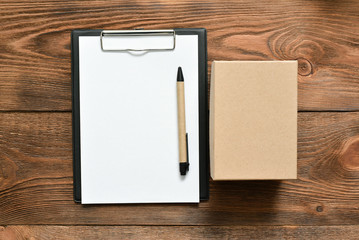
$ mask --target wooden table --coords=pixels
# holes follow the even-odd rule
[[[248,0],[176,1],[165,0],[107,1],[52,0],[48,1],[2,0],[0,4],[0,223],[0,239],[51,239],[148,238],[238,238],[247,239],[260,238],[279,239],[283,238],[326,239],[358,238],[359,230],[359,3],[355,1],[252,1]],[[73,202],[71,103],[71,69],[70,32],[74,29],[128,29],[139,28],[152,29],[181,27],[205,27],[208,31],[208,65],[214,60],[298,60],[299,103],[298,108],[298,180],[282,181],[243,181],[210,183],[210,200],[199,204],[167,204],[83,206]]]

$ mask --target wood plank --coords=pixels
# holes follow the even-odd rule
[[[16,224],[101,225],[260,225],[328,225],[359,224],[359,112],[335,113],[315,113],[299,113],[298,121],[298,180],[278,181],[253,181],[211,182],[210,187],[211,196],[209,201],[198,204],[167,204],[90,205],[82,206],[73,202],[72,171],[71,113],[0,113],[0,225]]]
[[[6,239],[10,240],[14,239],[35,239],[39,240],[56,239],[76,240],[83,239],[89,240],[106,239],[169,239],[173,240],[177,239],[181,240],[186,239],[273,239],[321,239],[326,240],[349,239],[357,239],[359,232],[358,226],[259,226],[166,226],[73,226],[32,226],[16,225],[12,226],[0,227],[0,239]]]
[[[129,2],[109,1],[54,1],[0,1],[0,44],[0,110],[7,111],[26,110],[52,110],[71,111],[71,87],[70,32],[74,29],[124,29],[143,28],[147,29],[185,27],[205,27],[208,31],[208,52],[209,64],[213,60],[299,60],[299,110],[335,110],[346,111],[359,110],[359,50],[359,26],[358,1],[343,1],[336,3],[321,1],[306,1],[302,0],[273,2],[269,0],[256,1],[246,0],[241,1],[233,0],[221,1],[217,0],[199,1],[142,0]]]

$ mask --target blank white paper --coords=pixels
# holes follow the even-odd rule
[[[107,203],[132,203],[199,202],[199,153],[198,98],[198,35],[177,35],[175,51],[152,51],[138,55],[127,52],[120,52],[102,51],[100,45],[100,37],[94,36],[79,36],[80,113],[81,181],[82,203],[86,204]],[[179,162],[176,85],[177,69],[182,66],[185,82],[186,122],[190,166],[186,176],[181,176],[179,170]]]

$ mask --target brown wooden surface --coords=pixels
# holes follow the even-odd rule
[[[71,110],[70,76],[71,72],[70,57],[70,32],[74,29],[113,29],[195,27],[205,27],[208,31],[208,60],[235,60],[239,59],[266,60],[300,59],[299,74],[299,110],[359,110],[359,53],[358,49],[359,41],[359,1],[267,1],[238,0],[226,1],[215,0],[209,1],[128,1],[124,2],[118,1],[28,1],[24,2],[2,0],[0,4],[0,85],[1,89],[0,100],[0,110]]]
[[[75,240],[82,239],[86,240],[111,239],[162,239],[177,240],[190,239],[239,239],[243,240],[248,239],[271,239],[275,240],[282,239],[292,239],[301,238],[299,239],[334,240],[343,239],[344,235],[348,239],[356,239],[359,235],[359,228],[353,225],[345,226],[263,226],[256,227],[250,226],[184,226],[186,227],[172,226],[167,227],[159,226],[97,226],[93,227],[87,226],[30,226],[14,225],[16,226],[0,227],[0,239],[21,239],[32,240],[36,239],[40,240],[57,239]]]
[[[142,205],[130,204],[126,205],[86,206],[73,203],[72,178],[71,131],[71,113],[2,113],[0,121],[0,157],[1,161],[0,224],[54,224],[67,225],[71,224],[124,225],[295,225],[326,225],[359,224],[359,112],[331,113],[323,112],[298,113],[298,180],[282,181],[257,181],[211,182],[210,189],[211,196],[209,201],[198,204],[154,204]]]
[[[236,0],[182,1],[159,0],[121,1],[24,1],[0,0],[0,224],[0,239],[25,239],[74,238],[94,239],[103,237],[122,238],[143,238],[147,237],[168,238],[175,236],[206,238],[283,238],[324,239],[357,238],[359,229],[359,35],[359,1],[240,1]],[[169,204],[84,206],[73,203],[72,197],[71,102],[71,67],[70,32],[74,29],[123,29],[148,28],[205,27],[208,31],[208,64],[215,60],[286,60],[298,59],[299,111],[310,111],[298,113],[298,180],[284,181],[259,181],[211,182],[211,196],[209,201],[198,204]],[[115,226],[76,226],[72,225],[119,225]]]

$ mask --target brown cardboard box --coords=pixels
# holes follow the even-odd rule
[[[212,67],[210,101],[210,159],[211,177],[215,180],[285,179],[297,179],[297,61],[214,61]]]

